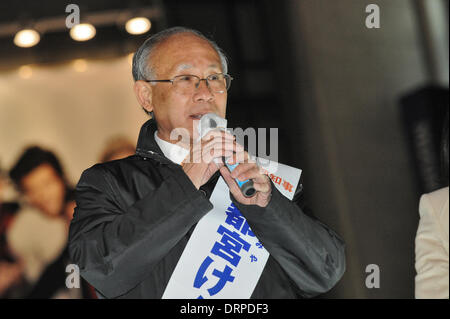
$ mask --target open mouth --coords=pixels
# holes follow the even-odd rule
[[[195,114],[188,116],[192,119],[196,120],[200,120],[201,118],[204,114]]]

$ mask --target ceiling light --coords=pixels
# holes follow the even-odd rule
[[[134,35],[146,33],[151,28],[151,24],[150,20],[144,17],[138,17],[130,19],[126,22],[125,27],[126,31],[131,34],[135,34]]]
[[[25,29],[16,33],[14,40],[15,45],[26,48],[31,47],[37,44],[40,40],[40,36],[38,32],[32,29]]]
[[[74,40],[79,41],[86,41],[91,39],[95,36],[96,32],[95,28],[92,24],[84,23],[83,24],[79,24],[71,28],[70,33],[70,35]]]

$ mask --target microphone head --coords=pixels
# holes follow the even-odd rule
[[[217,124],[215,120],[211,118],[210,117],[209,127],[212,128],[216,128],[217,126]]]
[[[221,129],[225,130],[227,126],[227,120],[221,117],[214,113],[207,113],[201,117],[200,122],[199,128],[200,134],[199,134],[200,139],[204,137],[208,132],[214,129]]]

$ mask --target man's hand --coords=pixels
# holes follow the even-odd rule
[[[257,205],[261,207],[266,207],[270,200],[272,192],[272,188],[269,177],[262,173],[260,169],[255,162],[250,159],[247,152],[241,151],[244,153],[234,155],[228,163],[233,164],[241,157],[245,160],[236,167],[231,174],[229,170],[226,166],[221,167],[220,171],[235,199],[240,203],[246,205]],[[253,197],[248,198],[243,195],[235,180],[235,177],[242,181],[249,179],[253,180],[254,186],[256,193]]]
[[[208,181],[220,167],[224,165],[222,161],[214,162],[216,158],[220,159],[223,157],[232,157],[235,151],[243,151],[243,147],[235,142],[235,137],[228,132],[215,130],[210,132],[199,142],[192,144],[189,157],[185,159],[181,165],[184,171],[197,189],[198,189]]]

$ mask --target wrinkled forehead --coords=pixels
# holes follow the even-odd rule
[[[153,51],[150,59],[152,64],[151,66],[158,76],[166,75],[178,71],[186,70],[194,67],[200,65],[204,66],[208,68],[215,69],[220,72],[222,69],[220,57],[218,53],[208,41],[190,33],[182,33],[173,35],[159,44]]]

